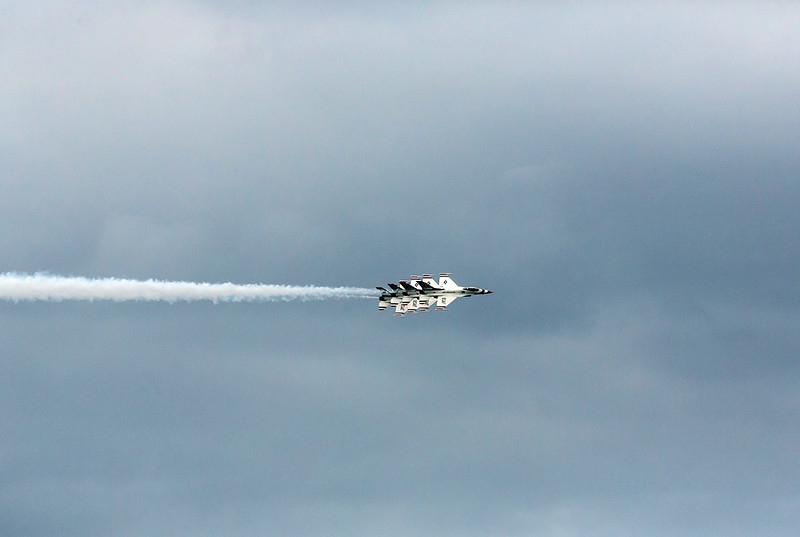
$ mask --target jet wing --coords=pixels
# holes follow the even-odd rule
[[[428,310],[432,306],[436,305],[437,300],[435,296],[422,296],[418,299],[419,301],[419,311],[424,312]]]
[[[407,308],[407,312],[409,313],[413,313],[417,312],[420,308],[420,299],[416,297],[413,297],[409,302]]]
[[[436,310],[440,311],[444,310],[454,301],[458,298],[458,296],[446,295],[441,295],[437,297],[436,306]]]
[[[395,309],[395,316],[400,316],[404,315],[407,311],[408,306],[409,302],[401,300],[397,302]]]

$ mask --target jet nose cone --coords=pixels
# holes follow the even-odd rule
[[[492,291],[490,290],[485,290],[485,294],[492,294]]]

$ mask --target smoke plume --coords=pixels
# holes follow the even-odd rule
[[[168,302],[208,300],[214,302],[317,300],[360,298],[375,298],[378,294],[373,290],[364,288],[249,284],[183,282],[179,281],[137,280],[112,278],[92,279],[81,277],[67,277],[42,273],[29,274],[5,273],[0,275],[0,300],[15,301],[57,301],[70,300],[93,301],[100,300],[123,301],[164,301]]]

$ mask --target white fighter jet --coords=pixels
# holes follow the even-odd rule
[[[394,307],[396,316],[401,316],[408,313],[424,312],[433,307],[440,311],[444,310],[455,300],[460,297],[468,297],[479,294],[490,294],[492,291],[475,287],[463,287],[456,284],[450,277],[450,273],[440,273],[438,283],[434,280],[430,274],[425,274],[421,277],[412,275],[410,280],[400,280],[398,284],[388,283],[391,291],[379,286],[375,288],[382,292],[379,301],[379,311],[383,311],[388,307]]]

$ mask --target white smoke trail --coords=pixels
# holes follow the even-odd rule
[[[100,300],[123,301],[164,301],[168,302],[209,300],[215,302],[318,300],[378,297],[376,291],[364,288],[249,284],[177,282],[173,281],[118,279],[114,278],[91,279],[80,277],[66,277],[41,273],[29,274],[5,273],[0,275],[0,300],[13,301],[58,301],[69,300],[92,301]]]

